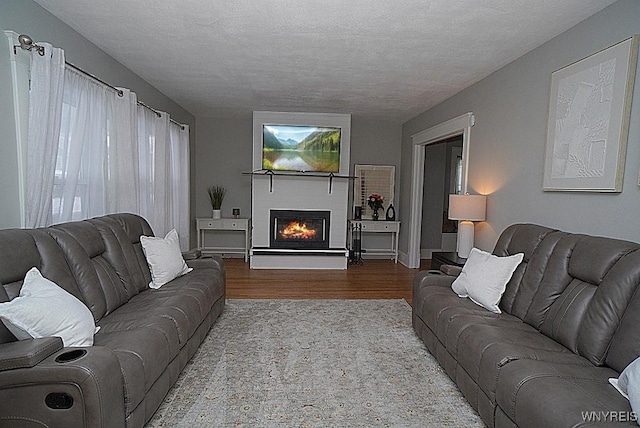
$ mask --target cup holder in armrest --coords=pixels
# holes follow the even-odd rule
[[[76,350],[71,350],[60,354],[55,358],[55,362],[60,363],[66,363],[77,360],[87,354],[87,351],[84,349],[74,349]]]

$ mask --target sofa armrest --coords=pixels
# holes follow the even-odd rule
[[[86,426],[104,428],[110,427],[125,428],[124,391],[121,369],[117,357],[110,349],[100,346],[85,347],[63,348],[53,353],[32,367],[0,371],[0,402],[7,404],[0,407],[0,420],[10,425],[13,421],[16,425],[27,420],[32,421],[34,426]]]
[[[225,267],[224,262],[222,258],[214,255],[215,256],[207,256],[201,257],[196,259],[186,260],[187,265],[195,269],[212,268],[221,271],[224,275],[225,271]]]
[[[0,344],[0,371],[9,370],[19,368],[27,368],[35,366],[49,356],[63,348],[63,343],[61,337],[48,337],[34,339],[17,341]]]
[[[433,286],[433,285],[446,287],[450,287],[453,282],[456,278],[455,276],[445,274],[445,273],[439,270],[425,270],[418,272],[414,278],[414,289],[423,286]]]
[[[183,258],[186,262],[188,260],[192,260],[200,258],[202,254],[201,250],[197,249],[187,251],[183,252],[182,253]]]
[[[440,271],[446,275],[454,276],[455,277],[459,276],[462,271],[462,267],[453,265],[449,265],[445,264],[440,266]]]

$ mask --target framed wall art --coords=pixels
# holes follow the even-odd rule
[[[552,73],[549,105],[547,138],[545,151],[543,191],[556,191],[621,192],[629,124],[633,86],[635,78],[639,35],[630,38]]]

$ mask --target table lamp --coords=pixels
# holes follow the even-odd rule
[[[457,236],[457,246],[458,256],[462,258],[468,258],[470,252],[474,244],[474,226],[473,221],[484,221],[486,213],[486,196],[482,195],[471,195],[467,193],[463,195],[453,194],[449,195],[449,205],[448,218],[451,220],[459,220],[459,224]]]

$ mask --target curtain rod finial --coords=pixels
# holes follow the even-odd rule
[[[24,34],[20,34],[18,38],[19,46],[23,49],[29,51],[35,48],[40,55],[44,57],[44,46],[39,45],[33,42],[33,39],[29,36]]]

